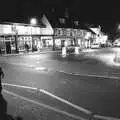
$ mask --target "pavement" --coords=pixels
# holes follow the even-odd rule
[[[55,51],[51,50],[50,51],[46,50],[42,51],[30,52],[26,53],[28,52],[24,53],[26,52],[17,53],[16,55],[16,53],[12,54],[2,54],[2,56],[13,56],[24,55],[28,55],[41,54],[54,52],[60,52],[60,50]]]
[[[28,55],[41,54],[55,52],[61,52],[61,50],[56,50],[54,51],[50,49],[48,50],[44,50],[33,52],[27,52],[29,53],[25,52],[18,53],[16,54],[17,53],[11,54],[4,54],[1,56],[11,56],[24,55]],[[86,52],[87,53],[95,51],[95,49],[91,49],[89,48],[87,49],[83,49],[79,52],[81,53],[82,51],[83,53]]]

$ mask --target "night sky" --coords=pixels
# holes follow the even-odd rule
[[[65,11],[65,8],[68,8],[69,14],[71,16],[74,18],[77,18],[82,25],[82,23],[95,24],[100,24],[106,33],[107,32],[111,32],[115,31],[116,23],[117,25],[120,21],[120,10],[119,3],[112,2],[109,0],[108,2],[104,0],[105,1],[97,0],[93,0],[95,1],[89,0],[31,0],[33,1],[27,0],[1,0],[0,9],[0,21],[18,22],[22,22],[29,23],[29,19],[32,17],[36,17],[39,19],[42,14],[42,13],[46,12],[45,13],[55,12],[59,15],[63,15]]]

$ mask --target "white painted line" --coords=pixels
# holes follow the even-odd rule
[[[119,118],[107,117],[106,116],[94,115],[94,119],[95,118],[103,120],[120,120]]]
[[[83,108],[76,105],[64,99],[53,94],[45,90],[41,89],[40,88],[40,92],[44,93],[44,94],[48,95],[53,98],[58,100],[74,108],[87,114],[91,114],[92,112]]]
[[[39,71],[47,70],[47,68],[43,67],[36,67],[35,70],[41,70]]]
[[[111,76],[107,76],[95,75],[86,74],[82,74],[76,73],[66,72],[62,70],[58,71],[58,70],[55,71],[59,72],[72,75],[81,76],[96,77],[96,78],[99,77],[97,78],[102,78],[115,79],[120,79],[120,77]]]
[[[67,112],[62,110],[57,109],[48,105],[41,103],[38,102],[34,100],[24,97],[9,91],[5,90],[2,91],[13,96],[17,97],[30,103],[35,104],[39,106],[41,106],[48,109],[56,112],[67,116],[70,117],[74,118],[75,119],[81,120],[85,120],[85,119],[81,117]]]
[[[47,90],[40,89],[40,91],[58,100],[69,105],[74,108],[75,108],[80,111],[81,111],[87,114],[92,114],[92,112],[83,108],[80,107],[74,104],[73,104],[70,102],[66,100],[52,94],[52,93],[45,91]],[[98,115],[94,115],[95,117],[103,120],[103,119],[106,120],[120,120],[120,119],[111,117],[103,116]]]
[[[31,87],[18,85],[11,84],[5,83],[1,83],[4,85],[12,86],[16,87],[25,88],[29,89],[38,90],[43,93],[50,96],[51,97],[55,99],[59,100],[59,101],[69,105],[70,106],[80,111],[86,113],[84,114],[89,114],[93,113],[91,112],[90,111],[76,105],[62,98],[52,94],[52,93],[49,92],[45,90]]]
[[[58,100],[71,106],[74,108],[76,108],[78,110],[87,114],[92,114],[92,112],[83,108],[71,103],[70,102],[66,100],[56,96],[49,92],[48,92],[45,90],[37,88],[26,86],[16,85],[14,84],[2,83],[2,85],[14,86],[15,87],[26,88],[34,90],[38,90],[43,93],[48,95]],[[120,119],[111,117],[104,116],[98,115],[94,115],[94,117],[96,117],[98,119],[104,120],[102,119],[107,120],[120,120]],[[39,102],[39,104],[40,104],[40,103]]]
[[[23,88],[35,90],[38,90],[38,88],[26,86],[18,85],[6,83],[2,83],[2,85],[10,86]]]
[[[110,76],[106,76],[96,75],[84,74],[79,74],[75,73],[75,75],[85,76],[96,77],[103,78],[116,79],[120,79],[120,77]]]

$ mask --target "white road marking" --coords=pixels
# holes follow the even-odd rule
[[[26,86],[18,85],[6,83],[2,83],[2,85],[10,86],[23,88],[35,90],[38,90],[38,88]]]
[[[120,79],[120,77],[110,76],[106,76],[96,75],[86,74],[74,73],[70,72],[66,72],[62,70],[58,71],[57,70],[55,71],[59,72],[72,75],[81,76],[96,77],[97,78],[98,77],[99,78],[103,78],[116,79]]]
[[[43,67],[35,67],[35,70],[38,70],[43,71],[48,69],[44,67]]]
[[[87,114],[91,114],[91,112],[87,110],[72,103],[62,98],[52,94],[52,93],[49,92],[45,90],[37,88],[25,86],[18,85],[5,83],[2,83],[2,85],[11,86],[17,87],[30,89],[39,91],[47,95],[48,95],[53,98],[59,100],[59,101],[69,105],[70,106],[78,110]]]
[[[77,109],[78,110],[87,114],[92,114],[92,112],[83,108],[76,105],[64,99],[54,95],[51,93],[45,90],[33,87],[25,86],[18,85],[5,83],[2,83],[2,85],[5,85],[17,87],[30,89],[35,90],[37,90],[52,97],[53,98],[57,99],[58,100],[71,106],[72,107]],[[94,117],[96,117],[98,119],[104,120],[102,119],[107,120],[120,120],[120,119],[111,117],[104,116],[98,115],[95,114]],[[38,104],[42,106],[42,104],[40,103],[36,103],[36,102],[35,100],[35,104]],[[56,110],[52,110],[56,108],[52,108],[50,107],[51,110],[55,111]],[[66,115],[70,113],[65,113]],[[74,116],[73,114],[71,117]],[[34,103],[34,102],[32,99],[33,103]],[[57,109],[56,113],[58,111]],[[64,111],[60,112],[63,113],[63,112]],[[44,105],[47,106],[49,105]],[[28,99],[27,97],[26,99]],[[82,119],[80,118],[82,120],[83,118]]]
[[[85,119],[81,117],[67,112],[62,110],[57,109],[48,105],[41,103],[38,102],[34,100],[24,97],[12,92],[5,90],[2,91],[4,92],[11,95],[19,98],[31,103],[34,104],[41,106],[48,109],[56,112],[67,116],[70,117],[74,118],[75,119],[81,120],[85,120]]]
[[[72,107],[77,109],[78,110],[83,112],[87,114],[91,114],[93,112],[90,112],[90,111],[76,105],[64,99],[53,94],[45,90],[41,89],[40,88],[40,92],[44,93],[44,94],[48,95],[53,98],[58,100]]]
[[[94,115],[94,119],[95,118],[103,120],[120,120],[119,118],[107,117],[106,116]]]

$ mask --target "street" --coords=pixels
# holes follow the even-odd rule
[[[119,115],[120,107],[120,80],[119,82],[120,74],[120,67],[113,62],[115,52],[120,49],[110,48],[106,48],[102,49],[97,49],[90,52],[82,52],[78,55],[70,54],[63,58],[60,52],[30,55],[8,56],[0,56],[0,65],[3,69],[5,73],[5,78],[3,79],[3,83],[13,84],[16,85],[33,87],[45,90],[76,105],[87,110],[102,116],[106,116],[111,117],[120,118],[120,113]],[[30,92],[30,90],[20,87],[16,87],[8,85],[3,85],[4,90],[6,90],[16,94],[36,101],[53,107],[73,114],[77,116],[87,117],[83,113],[73,108],[68,105],[48,96],[42,93],[39,97],[39,93]],[[9,96],[3,91],[5,98],[10,100]],[[15,114],[15,111],[8,110],[11,114]],[[35,120],[39,119],[38,115]],[[27,105],[29,103],[22,103]],[[20,101],[22,100],[17,100]],[[28,109],[30,108],[25,108]]]

